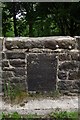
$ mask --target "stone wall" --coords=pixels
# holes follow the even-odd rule
[[[57,36],[53,37],[43,37],[33,38],[25,37],[7,38],[3,38],[3,42],[2,61],[2,79],[4,84],[9,85],[15,88],[18,88],[24,91],[53,91],[58,90],[62,92],[70,92],[74,93],[79,91],[80,81],[80,38],[78,37],[74,37],[74,38],[67,36]]]

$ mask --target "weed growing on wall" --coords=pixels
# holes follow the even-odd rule
[[[20,87],[18,85],[15,89],[15,87],[10,85],[10,80],[7,84],[5,81],[4,86],[4,97],[3,97],[5,101],[18,104],[19,103],[23,101],[28,95],[29,94],[25,91],[22,91]]]

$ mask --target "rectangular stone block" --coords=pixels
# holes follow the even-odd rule
[[[25,59],[25,53],[13,52],[7,52],[6,55],[7,59]]]
[[[71,52],[70,54],[71,56],[72,61],[73,60],[80,61],[80,52]]]
[[[9,37],[11,38],[6,38],[6,42],[5,45],[8,50],[15,49],[25,49],[30,48],[28,49],[37,48],[44,48],[42,47],[54,50],[58,48],[63,49],[70,49],[70,50],[75,48],[76,42],[74,38],[67,36],[63,37],[65,36],[56,36],[54,37],[43,37],[39,38],[41,37],[33,38],[28,38],[25,37],[23,38],[24,37],[20,38],[22,37],[18,38],[20,37],[16,38],[18,37],[14,38]]]
[[[52,91],[56,89],[56,80],[57,64],[57,60],[55,55],[51,54],[29,54],[27,57],[27,64],[28,62],[27,67],[27,74],[28,86],[28,90],[31,91]]]
[[[58,88],[59,90],[64,92],[64,94],[67,90],[68,92],[68,93],[77,91],[77,93],[80,89],[80,81],[71,81],[67,80],[69,81],[59,81],[58,84]]]
[[[64,61],[66,62],[62,62],[59,66],[59,70],[65,70],[66,71],[71,70],[75,70],[79,68],[79,65],[80,63],[76,61]]]
[[[73,82],[73,89],[79,90],[77,91],[80,92],[80,80],[77,80]]]
[[[16,77],[20,76],[24,76],[26,74],[26,70],[25,67],[19,67],[18,69],[18,67],[13,70],[14,72],[14,74]]]
[[[63,61],[70,60],[70,55],[67,53],[62,53],[64,54],[60,54],[59,57],[59,61]]]
[[[69,74],[69,78],[67,79],[72,80],[80,80],[80,70],[78,71],[70,71]]]
[[[72,81],[64,81],[62,80],[58,82],[58,89],[61,90],[69,90],[67,91],[73,90],[73,86]]]
[[[8,50],[17,49],[24,49],[25,47],[25,41],[19,41],[20,38],[11,38],[12,39],[8,38],[6,39],[9,39],[5,42],[5,46]],[[13,39],[13,41],[11,40]]]
[[[16,67],[25,67],[25,60],[15,59],[17,60],[14,59],[9,61],[11,66]]]

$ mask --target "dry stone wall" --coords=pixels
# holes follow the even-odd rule
[[[77,93],[79,92],[80,80],[80,37],[77,37],[77,36],[73,38],[68,36],[57,36],[53,37],[43,37],[33,38],[25,37],[21,37],[11,38],[13,37],[6,38],[2,38],[3,47],[2,54],[2,80],[4,85],[4,82],[7,86],[10,83],[11,88],[12,87],[21,89],[23,91],[53,91],[58,90],[61,92],[66,93]]]

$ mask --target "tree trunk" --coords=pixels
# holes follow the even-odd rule
[[[33,22],[31,21],[29,21],[29,37],[32,37],[33,35]]]
[[[70,20],[70,36],[73,37],[74,35],[74,22],[72,18]]]
[[[13,3],[13,17],[14,29],[14,34],[16,38],[18,36],[17,32],[16,23],[16,5],[15,4],[17,3]]]
[[[30,10],[28,14],[29,16],[29,22],[28,20],[29,24],[29,37],[32,37],[33,35],[33,19],[34,15],[33,14],[34,12],[33,7],[33,3],[30,3],[29,6],[30,7],[29,10]]]

